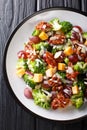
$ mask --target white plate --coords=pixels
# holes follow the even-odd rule
[[[9,86],[11,89],[16,98],[17,98],[22,105],[23,106],[37,115],[51,120],[62,121],[68,121],[78,119],[87,115],[87,104],[85,104],[82,108],[78,110],[73,107],[69,107],[64,109],[54,110],[46,110],[35,105],[33,101],[33,100],[28,99],[24,96],[23,92],[24,93],[25,84],[22,79],[18,78],[16,75],[16,71],[17,53],[18,51],[23,49],[23,47],[24,43],[28,41],[29,37],[34,29],[34,27],[38,22],[43,20],[48,21],[52,19],[53,18],[57,17],[61,20],[71,21],[70,22],[74,25],[78,25],[82,27],[84,31],[87,31],[87,17],[84,13],[76,11],[77,10],[73,11],[72,9],[62,8],[51,8],[49,9],[43,10],[32,15],[33,16],[28,17],[21,22],[17,27],[12,34],[9,39],[5,50],[4,61],[4,69],[5,79],[8,80]]]

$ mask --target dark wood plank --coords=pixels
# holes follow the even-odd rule
[[[81,0],[81,10],[87,13],[87,0]]]
[[[50,7],[71,7],[77,9],[81,9],[81,0],[39,0],[39,9],[42,9]],[[83,3],[84,3],[84,2],[83,1]]]
[[[4,50],[6,43],[7,40],[11,33],[14,29],[26,16],[30,15],[34,12],[36,11],[36,5],[35,7],[36,2],[35,0],[29,1],[31,0],[0,0],[0,66],[1,64],[0,69],[0,130],[27,130],[32,129],[30,130],[35,130],[35,117],[34,117],[30,114],[23,110],[17,103],[11,95],[3,78],[2,67],[2,62],[3,58]]]
[[[79,9],[80,11],[81,7],[81,0],[64,0],[64,3],[65,7],[69,7],[77,9]]]

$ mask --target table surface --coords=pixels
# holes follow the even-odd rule
[[[71,7],[82,11],[87,12],[87,0],[0,0],[0,64],[1,62],[0,71],[0,130],[78,130],[86,130],[87,128],[87,118],[84,119],[77,122],[70,122],[66,124],[64,124],[62,123],[49,121],[41,118],[39,118],[24,110],[15,100],[8,89],[6,84],[4,80],[2,69],[2,64],[5,46],[8,38],[16,26],[27,16],[32,14],[38,10],[39,10],[50,7],[61,7],[59,6],[67,7]]]

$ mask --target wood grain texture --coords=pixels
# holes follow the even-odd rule
[[[30,114],[29,114],[25,111],[19,106],[11,95],[3,78],[2,69],[2,63],[4,51],[6,43],[7,40],[11,33],[14,29],[26,16],[30,15],[36,11],[36,7],[35,4],[36,4],[35,0],[29,1],[31,0],[0,0],[0,66],[1,64],[0,69],[0,130],[29,130],[27,129],[35,130],[35,117],[34,117]]]
[[[49,121],[44,119],[33,116],[31,113],[27,113],[14,99],[10,93],[4,80],[2,70],[2,63],[4,51],[6,43],[7,40],[11,33],[14,29],[26,16],[30,15],[36,11],[42,9],[50,7],[60,7],[58,6],[70,7],[81,10],[87,12],[87,0],[0,0],[0,130],[78,130],[76,129],[82,130],[86,130],[87,128],[87,118],[81,121],[73,123],[63,124],[56,122]]]
[[[39,8],[42,9],[50,7],[61,7],[59,6],[66,7],[70,7],[81,10],[81,1],[83,0],[39,0]],[[83,1],[83,3],[84,3],[84,2]]]

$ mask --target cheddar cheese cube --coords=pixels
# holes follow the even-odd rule
[[[42,32],[39,34],[39,38],[42,40],[47,40],[48,39],[48,35],[44,32]]]
[[[22,78],[21,77],[25,74],[25,69],[23,68],[19,68],[21,69],[17,69],[16,73],[18,77]]]
[[[79,93],[79,89],[77,85],[76,85],[72,87],[72,93],[74,94],[78,94]]]
[[[73,51],[72,47],[68,47],[64,50],[64,54],[68,56],[73,54]]]
[[[35,83],[36,81],[37,83],[42,82],[43,78],[43,75],[41,74],[35,73],[33,78]]]
[[[58,70],[60,70],[64,71],[65,70],[65,66],[67,66],[63,63],[58,63]]]
[[[53,75],[56,71],[56,67],[52,68],[50,68],[46,70],[46,76],[48,77],[52,77]]]
[[[84,44],[87,46],[87,39]]]

